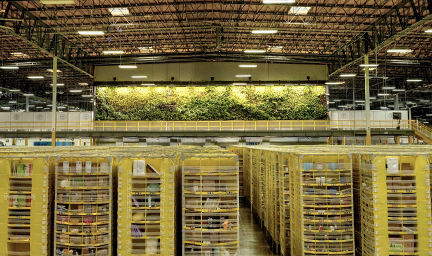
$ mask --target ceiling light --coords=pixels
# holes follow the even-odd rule
[[[21,52],[14,52],[10,54],[17,56],[20,56],[25,55]]]
[[[108,9],[112,16],[126,16],[130,14],[128,8],[110,8]]]
[[[50,110],[48,109],[51,109],[47,107],[43,109]]]
[[[363,100],[355,100],[355,103],[365,103],[365,101]]]
[[[233,83],[234,86],[245,86],[248,84],[246,83]]]
[[[408,49],[390,49],[386,51],[389,53],[408,53],[413,51],[409,49]]]
[[[57,86],[64,86],[66,84],[60,83],[58,83]],[[53,86],[53,84],[50,84],[50,86]]]
[[[369,70],[370,71],[376,70],[376,67],[370,67]],[[364,71],[365,71],[365,68],[361,69]]]
[[[251,77],[251,75],[237,75],[235,76],[240,78],[243,77]]]
[[[263,0],[263,4],[290,4],[295,3],[295,0]]]
[[[385,90],[392,90],[396,88],[394,87],[384,86],[386,87],[383,87],[380,89]]]
[[[10,107],[0,107],[4,110],[10,110]]]
[[[432,29],[428,29],[424,32],[428,33],[432,33]]]
[[[269,46],[268,49],[268,51],[275,52],[282,52],[283,48],[283,46]]]
[[[334,104],[336,102],[332,101],[329,101],[329,104]]]
[[[135,69],[138,67],[135,65],[119,65],[119,68],[124,69]]]
[[[355,74],[340,74],[340,77],[354,77],[357,75]]]
[[[30,97],[35,95],[32,93],[23,93],[23,96]]]
[[[44,79],[44,76],[28,76],[29,79]]]
[[[385,93],[378,93],[377,96],[388,96],[391,94]]]
[[[337,107],[341,108],[347,108],[347,106],[345,105],[342,105]]]
[[[375,100],[377,98],[375,97],[369,97],[370,100]]]
[[[83,86],[87,86],[89,84],[87,83],[78,83],[78,85]]]
[[[132,76],[133,79],[136,79],[147,78],[147,76]]]
[[[376,67],[380,65],[376,64],[361,64],[358,66],[363,67]]]
[[[151,83],[147,84],[140,84],[143,86],[155,86],[155,84],[154,83]]]
[[[18,92],[21,90],[19,89],[9,89],[10,92]]]
[[[63,106],[59,106],[56,108],[61,109],[65,109],[67,107]]]
[[[251,33],[254,34],[276,34],[277,32],[277,30],[252,30]]]
[[[74,93],[80,93],[84,90],[78,89],[72,89],[70,90],[69,91],[69,92]]]
[[[53,69],[47,69],[47,71],[53,73]],[[62,71],[61,70],[57,70],[57,73],[61,73]]]
[[[2,66],[0,67],[1,69],[10,70],[16,70],[20,68],[16,66]]]
[[[407,79],[406,82],[420,82],[423,80],[419,79]]]
[[[102,52],[105,54],[122,54],[125,52],[122,50],[106,50]]]
[[[104,35],[104,32],[102,31],[79,31],[77,32],[81,35]]]
[[[9,101],[9,103],[14,104],[18,103],[16,102],[18,101]]]
[[[255,49],[248,49],[243,51],[245,52],[243,53],[263,53],[267,52],[265,50]]]
[[[290,14],[299,15],[306,15],[311,8],[312,7],[298,7],[294,6],[292,7],[291,7],[288,13]]]
[[[329,85],[338,85],[343,83],[340,82],[327,82],[324,84]]]
[[[81,95],[82,97],[87,98],[93,97],[93,95],[91,94],[87,95]]]
[[[239,65],[240,68],[255,68],[258,66],[256,65]]]
[[[403,89],[393,89],[393,92],[404,92],[407,90]]]
[[[39,109],[42,109],[44,107],[41,106],[39,106],[35,108]]]
[[[51,107],[54,105],[50,104],[46,106]]]
[[[41,0],[40,2],[43,4],[47,5],[62,4],[75,4],[75,1],[73,0]]]
[[[339,99],[336,99],[332,101],[336,102],[341,102],[341,100]]]

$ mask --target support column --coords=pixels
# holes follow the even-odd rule
[[[52,109],[52,146],[55,147],[56,143],[56,114],[57,94],[57,58],[55,55],[53,58],[53,90]]]
[[[25,146],[28,146],[28,138],[25,138]]]
[[[369,146],[371,145],[371,137],[370,118],[370,105],[369,82],[369,67],[365,67],[365,100],[366,120],[366,145]],[[369,58],[367,54],[364,57],[364,64],[369,64]]]
[[[396,144],[399,145],[400,145],[400,136],[396,136]]]
[[[29,96],[26,96],[26,112],[29,112]]]

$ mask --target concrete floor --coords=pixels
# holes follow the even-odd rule
[[[240,232],[239,230],[240,238],[240,245],[239,243],[240,251],[239,256],[273,256],[273,255],[267,243],[266,243],[264,235],[260,227],[257,223],[253,218],[250,207],[249,205],[241,204],[240,211]]]

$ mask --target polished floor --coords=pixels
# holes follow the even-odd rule
[[[239,256],[273,256],[273,255],[267,243],[266,243],[264,235],[260,227],[253,217],[249,206],[242,203],[240,210],[240,251]]]

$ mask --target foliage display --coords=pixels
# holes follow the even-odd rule
[[[310,120],[326,118],[326,99],[324,86],[219,86],[199,87],[170,87],[102,87],[97,89],[97,97],[96,120],[142,120],[155,121],[159,120],[174,121],[228,120]]]

